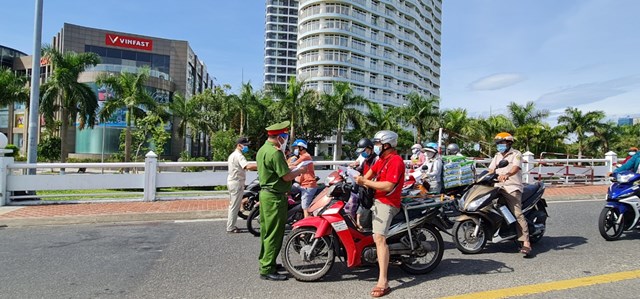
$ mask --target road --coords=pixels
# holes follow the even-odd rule
[[[257,276],[259,239],[247,234],[227,235],[222,221],[180,222],[128,223],[113,225],[79,225],[0,229],[0,298],[368,298],[377,277],[377,268],[347,269],[338,262],[323,281],[312,283],[299,282],[292,279],[284,282],[263,281]],[[603,274],[640,270],[639,245],[640,233],[627,233],[620,241],[605,242],[597,231],[597,219],[604,202],[550,202],[547,235],[534,247],[535,257],[527,260],[517,253],[513,243],[490,244],[483,253],[476,255],[463,255],[453,247],[450,236],[444,236],[447,248],[441,264],[430,274],[418,277],[407,275],[395,266],[389,270],[393,292],[386,298],[434,298],[521,286],[537,292],[543,288],[537,284]],[[640,290],[640,278],[557,291],[536,293],[523,298],[601,298],[615,296],[619,298],[637,298]]]

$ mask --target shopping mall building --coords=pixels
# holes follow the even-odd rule
[[[54,36],[51,46],[62,52],[72,51],[77,53],[88,52],[96,53],[100,57],[101,63],[93,67],[87,68],[79,77],[79,82],[85,83],[92,87],[98,97],[100,107],[110,95],[108,90],[95,84],[96,78],[102,73],[136,72],[145,67],[150,68],[150,77],[146,83],[147,90],[158,103],[169,103],[175,93],[183,95],[187,98],[213,87],[213,77],[208,74],[206,66],[197,56],[186,41],[168,39],[80,26],[65,23],[61,31]],[[66,145],[71,157],[86,158],[91,157],[98,158],[103,154],[118,153],[120,131],[125,127],[125,110],[116,113],[104,123],[97,124],[92,128],[81,130],[74,127],[68,132],[69,140]],[[17,106],[10,121],[10,141],[25,150],[22,140],[26,140],[26,125],[18,126],[16,119],[28,120],[24,106]],[[174,158],[180,155],[183,145],[182,139],[178,138],[177,129],[172,120],[166,129],[172,131],[171,140],[164,151],[163,156]],[[31,73],[32,56],[23,56],[17,55],[14,59],[13,68],[18,72]],[[51,68],[46,59],[41,59],[41,81],[45,81],[51,75]]]

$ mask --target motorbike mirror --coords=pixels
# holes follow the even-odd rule
[[[498,163],[497,168],[503,168],[507,166],[508,164],[509,166],[509,162],[506,160],[502,160]]]
[[[429,166],[428,168],[428,165],[424,165],[420,168],[423,170],[428,170]]]

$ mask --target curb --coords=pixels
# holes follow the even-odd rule
[[[179,212],[155,213],[139,213],[117,214],[82,216],[68,216],[54,217],[32,218],[26,218],[4,219],[0,220],[0,227],[24,227],[35,226],[58,225],[87,224],[110,223],[133,222],[162,221],[188,220],[207,219],[219,219],[227,217],[227,209],[222,210],[201,211]]]

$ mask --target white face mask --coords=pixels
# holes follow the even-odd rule
[[[284,153],[286,149],[288,141],[288,136],[287,138],[283,138],[283,142],[280,145],[280,150]],[[278,137],[281,138],[283,137]]]
[[[628,152],[628,155],[631,156],[635,155],[637,153],[635,152]]]

